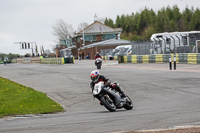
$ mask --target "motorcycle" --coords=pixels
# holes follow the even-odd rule
[[[99,100],[103,104],[105,108],[112,112],[116,111],[116,109],[126,108],[124,109],[128,110],[131,110],[133,108],[133,104],[131,100],[128,96],[124,97],[122,97],[120,93],[117,91],[109,87],[105,87],[103,81],[100,82],[96,84],[95,85],[93,91],[93,96]]]
[[[95,61],[95,65],[97,66],[97,69],[101,69],[102,63],[102,59],[101,58],[97,58]]]

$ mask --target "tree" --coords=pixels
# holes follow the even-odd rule
[[[148,10],[146,7],[141,13],[139,17],[137,25],[137,31],[138,29],[139,33],[143,33],[141,32],[144,31],[146,28],[147,27],[150,25],[152,25],[154,16],[152,15],[154,15],[152,11],[153,10]]]
[[[78,32],[82,31],[82,30],[88,26],[88,23],[84,22],[83,22],[79,24],[78,27]]]
[[[176,4],[175,6],[174,4],[173,8],[173,12],[174,20],[177,21],[181,18],[181,14],[179,9]]]
[[[110,27],[114,28],[114,24],[112,19],[109,18],[109,19],[106,18],[104,22],[104,24]]]
[[[184,23],[184,26],[186,30],[190,30],[192,28],[188,25],[190,25],[192,19],[192,15],[193,13],[187,6],[183,12],[183,15],[182,15]]]
[[[156,17],[155,27],[157,32],[163,32],[164,30],[164,20],[163,11],[158,11],[158,13]]]
[[[175,22],[173,21],[175,20],[170,20],[169,24],[170,32],[177,31],[178,29],[178,28]]]
[[[199,20],[200,16],[200,10],[198,9],[196,9],[192,16],[191,25],[191,30],[200,30],[200,18]]]
[[[149,26],[149,27],[145,29],[144,35],[144,39],[149,39],[153,33],[154,34],[156,32],[154,27],[153,26]]]
[[[58,20],[52,27],[53,31],[53,35],[54,35],[59,39],[65,39],[65,40],[69,38],[69,37],[73,35],[73,29],[72,25],[68,24],[65,22],[63,21],[65,20]]]
[[[108,26],[109,22],[108,23],[108,19],[107,16],[104,22],[104,24]]]
[[[120,22],[121,19],[119,15],[118,15],[115,22],[115,26],[116,28],[120,28],[121,27]]]

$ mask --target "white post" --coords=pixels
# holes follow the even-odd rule
[[[198,46],[197,42],[198,43],[196,39],[196,43],[195,50],[196,48],[196,53],[198,53],[197,48],[197,44]]]
[[[84,37],[84,28],[83,30],[83,47],[85,42]]]

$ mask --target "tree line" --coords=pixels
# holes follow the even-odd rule
[[[20,57],[20,55],[19,54],[15,54],[9,53],[10,54],[0,53],[0,60],[4,60],[4,58],[8,58],[8,60],[16,59]]]
[[[121,37],[122,39],[131,40],[136,40],[149,39],[153,33],[171,32],[179,31],[180,32],[185,31],[189,31],[200,30],[200,11],[198,8],[194,9],[193,7],[189,8],[187,7],[182,11],[181,12],[177,5],[175,5],[172,7],[168,6],[161,9],[156,12],[152,9],[145,8],[140,12],[133,13],[129,15],[117,15],[116,19],[114,22],[112,19],[108,18],[105,19],[104,24],[109,26],[113,28],[122,28],[122,32]]]

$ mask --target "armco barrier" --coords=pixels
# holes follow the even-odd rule
[[[168,63],[169,61],[169,54],[163,54],[165,55],[161,54],[163,55],[134,55],[122,56],[118,56],[118,62],[121,63]],[[193,54],[187,53],[178,53],[180,54],[176,54],[176,63],[180,63],[193,64],[200,64],[200,54],[192,53]],[[174,54],[171,54],[171,60],[173,64],[174,61]]]
[[[65,64],[65,62],[64,58],[43,58],[42,60],[41,58],[41,63],[44,64]]]

